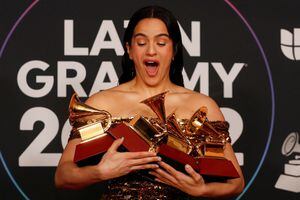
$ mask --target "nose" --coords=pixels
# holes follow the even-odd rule
[[[156,55],[156,51],[155,46],[153,43],[150,43],[147,48],[146,54],[149,56],[155,56]]]

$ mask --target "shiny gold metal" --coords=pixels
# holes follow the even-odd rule
[[[167,117],[167,124],[168,132],[174,135],[174,136],[180,138],[178,139],[186,140],[186,138],[178,122],[177,121],[175,113],[173,112],[172,114]]]
[[[105,133],[109,128],[111,126],[112,118],[110,113],[104,110],[100,110],[87,105],[81,102],[80,101],[78,96],[76,93],[72,95],[69,106],[69,121],[72,127],[72,131],[74,131],[79,132],[83,141],[89,140],[98,136]]]
[[[158,132],[145,117],[138,115],[137,114],[127,125],[129,126],[145,141],[151,146],[153,144],[155,137],[155,135],[159,134]]]
[[[169,135],[167,144],[170,146],[171,146],[188,154],[190,154],[193,148],[192,144],[188,138],[186,137],[181,128],[177,120],[175,113],[173,112],[169,117],[168,115],[167,121],[168,131]]]
[[[189,143],[191,142],[187,143],[186,140],[179,139],[178,137],[174,137],[173,135],[168,135],[167,142],[166,144],[169,146],[174,148],[187,154],[190,154],[192,152],[193,148],[193,146]]]
[[[207,156],[224,157],[224,150],[226,142],[226,139],[223,134],[220,134],[209,122],[207,118],[207,114],[208,110],[206,107],[202,107],[196,111],[191,118],[187,126],[187,128],[186,132],[190,139],[196,141],[194,142],[198,144],[195,146],[196,150],[200,156]]]
[[[197,130],[201,128],[203,124],[207,119],[207,114],[208,110],[207,107],[203,106],[204,107],[199,107],[201,108],[197,110],[190,119],[188,123],[187,128],[188,133],[193,134],[191,135],[196,134]]]
[[[161,93],[146,99],[140,102],[143,103],[150,107],[152,110],[163,123],[164,124],[166,124],[166,119],[165,104],[165,96],[168,91]]]
[[[155,143],[158,144],[161,142],[165,142],[167,145],[185,153],[190,154],[193,148],[192,144],[185,135],[182,130],[176,119],[175,113],[172,113],[168,118],[166,117],[165,104],[165,96],[167,92],[164,92],[146,99],[140,102],[145,104],[150,107],[152,111],[156,114],[160,122],[159,123],[153,122],[155,123],[148,123],[151,125],[157,130],[159,130],[159,134],[155,134],[154,137],[160,141]],[[154,145],[151,149],[158,145]],[[163,139],[166,138],[166,140]],[[155,126],[160,126],[158,127]]]
[[[161,93],[146,99],[141,102],[142,103],[143,103],[150,107],[153,112],[155,113],[162,123],[163,127],[163,132],[156,135],[154,136],[157,137],[162,137],[163,135],[167,135],[167,122],[165,108],[165,96],[168,91]]]
[[[148,120],[148,119],[142,116],[138,115],[137,115],[128,123],[126,123],[129,127],[133,129],[143,140],[149,144],[149,151],[152,152],[157,152],[159,144],[162,142],[167,135],[164,135],[160,137],[158,137],[156,136],[160,134],[158,131]]]

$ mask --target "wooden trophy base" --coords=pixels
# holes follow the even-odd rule
[[[114,141],[114,140],[119,138],[124,137],[124,140],[120,149],[117,150],[122,151],[136,152],[141,151],[148,151],[149,147],[150,147],[148,143],[143,140],[133,129],[123,123],[115,124],[111,126],[109,130],[105,134],[100,137],[95,138],[88,141],[84,141],[76,146],[75,153],[73,161],[79,166],[94,165],[98,164],[101,159],[102,155],[107,151]]]
[[[184,165],[188,164],[199,173],[206,178],[206,177],[210,177],[213,181],[213,179],[218,179],[218,180],[222,179],[226,180],[227,179],[236,178],[240,177],[232,162],[224,158],[208,157],[193,158],[193,157],[178,150],[168,146],[166,144],[162,144],[159,148],[159,155],[163,157],[169,164],[173,166],[180,171],[185,172]]]
[[[75,153],[73,161],[79,166],[94,165],[98,164],[101,159],[102,155],[106,152],[111,145],[113,143],[114,139],[111,135],[107,134],[105,134],[100,137],[87,141],[85,141],[81,143],[76,146]]]
[[[75,151],[74,162],[78,164],[78,166],[93,165],[98,164],[102,156],[109,148],[115,139],[119,138],[124,137],[124,140],[122,144],[123,149],[119,149],[122,151],[136,152],[143,151],[148,151],[150,147],[149,141],[147,142],[132,128],[126,124],[122,123],[112,125],[105,135],[101,137],[88,141],[85,141],[77,145]],[[172,166],[176,169],[180,171],[185,172],[184,165],[188,164],[199,173],[205,177],[221,180],[222,179],[238,178],[239,175],[232,163],[232,162],[224,158],[208,157],[193,158],[193,157],[183,152],[176,149],[165,144],[161,144],[158,149],[158,154],[164,159],[162,160],[166,162]]]

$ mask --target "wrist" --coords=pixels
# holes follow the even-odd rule
[[[107,177],[105,177],[105,173],[103,172],[103,168],[101,164],[96,165],[94,167],[95,169],[93,170],[95,174],[95,176],[97,180],[98,181],[102,181],[107,180]]]
[[[207,185],[204,183],[196,190],[194,190],[193,194],[189,194],[195,197],[207,197],[208,189]]]

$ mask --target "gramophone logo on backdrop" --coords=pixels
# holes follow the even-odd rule
[[[282,154],[286,156],[290,156],[294,153],[296,153],[295,157],[289,160],[284,166],[284,173],[280,175],[275,185],[275,189],[276,188],[293,192],[298,193],[300,192],[300,152],[299,133],[297,132],[291,132],[286,138],[282,146]]]
[[[300,28],[294,28],[293,33],[285,29],[281,29],[280,31],[281,49],[284,55],[291,60],[300,60]]]

